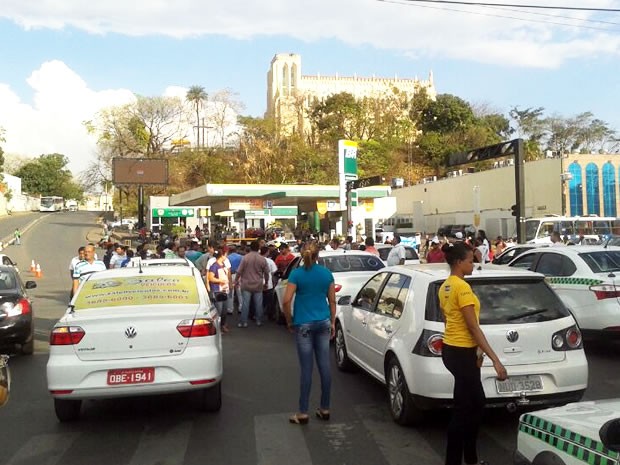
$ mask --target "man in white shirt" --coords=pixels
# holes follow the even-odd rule
[[[70,264],[70,274],[71,278],[73,278],[73,274],[76,264],[85,259],[85,248],[86,247],[82,246],[78,248],[78,255],[72,258]]]
[[[401,244],[401,240],[399,234],[394,234],[393,241],[392,239],[393,247],[389,253],[387,260],[387,266],[401,265],[405,264],[406,254],[405,246]]]
[[[263,302],[264,314],[270,319],[275,318],[274,297],[274,290],[273,281],[274,273],[278,271],[278,268],[274,261],[269,256],[270,249],[266,246],[262,246],[260,251],[261,255],[266,259],[267,264],[269,268],[269,276],[267,285],[265,290],[263,290]]]
[[[562,241],[562,239],[560,233],[556,231],[551,232],[551,237],[552,247],[563,246],[567,245]]]
[[[89,274],[100,271],[106,270],[105,264],[100,260],[95,260],[95,248],[89,245],[85,247],[85,259],[77,263],[74,269],[73,278],[72,296],[74,295],[78,288],[81,282],[83,282]]]
[[[125,260],[126,256],[125,251],[125,247],[120,245],[118,245],[115,250],[110,260],[110,264],[109,268],[112,269],[117,268],[121,268],[121,263]]]

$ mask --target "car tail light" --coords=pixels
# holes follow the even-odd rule
[[[201,385],[208,384],[212,383],[216,381],[216,379],[202,379],[200,380],[189,381],[191,385]]]
[[[8,317],[30,314],[32,309],[30,303],[27,299],[23,298],[14,303],[12,302],[6,302],[1,306],[2,310],[6,313]]]
[[[597,285],[593,285],[588,288],[593,291],[597,299],[598,300],[602,300],[612,298],[620,298],[620,287],[612,284],[601,284]]]
[[[342,288],[342,285],[341,284],[337,284],[336,282],[335,287],[335,292],[339,292]]]
[[[557,332],[552,335],[552,346],[554,350],[559,351],[577,350],[583,348],[583,341],[581,332],[577,326],[572,326]]]
[[[182,336],[187,338],[194,337],[199,337],[212,336],[216,334],[216,329],[215,325],[213,321],[209,319],[200,319],[188,320],[190,319],[181,321],[177,326],[177,329]]]
[[[443,336],[442,332],[425,329],[422,333],[415,346],[413,349],[412,353],[427,357],[441,357],[443,345]]]
[[[50,345],[75,345],[79,343],[85,335],[85,331],[81,327],[73,326],[61,326],[53,329],[50,336]]]

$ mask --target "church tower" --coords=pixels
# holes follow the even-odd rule
[[[267,75],[267,111],[266,116],[274,118],[277,121],[281,128],[294,129],[299,126],[299,122],[295,116],[298,113],[295,108],[298,99],[300,95],[301,69],[301,57],[299,54],[287,53],[275,54],[271,62],[271,65]]]

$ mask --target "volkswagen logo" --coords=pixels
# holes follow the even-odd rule
[[[125,336],[130,339],[135,338],[137,335],[137,331],[134,327],[130,326],[125,331]]]
[[[506,337],[508,341],[512,343],[516,342],[519,338],[519,335],[517,331],[515,330],[510,330],[506,333]]]

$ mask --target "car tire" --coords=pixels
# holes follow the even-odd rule
[[[222,401],[222,395],[221,388],[222,382],[219,382],[214,386],[201,390],[199,394],[200,396],[199,400],[200,410],[207,412],[216,412],[221,409]]]
[[[80,416],[82,400],[57,399],[57,397],[54,401],[55,412],[57,417],[60,422],[72,422],[78,420]]]
[[[545,451],[538,454],[533,460],[532,465],[565,465],[564,461],[554,453],[547,451]]]
[[[341,325],[338,321],[336,324],[335,337],[334,345],[337,365],[338,369],[345,372],[354,370],[355,366],[349,357],[347,352],[346,343],[343,330]]]
[[[34,339],[35,341],[34,332],[34,322],[33,322],[30,336],[30,340],[22,345],[20,351],[22,355],[32,355],[34,352]]]
[[[421,422],[423,415],[423,411],[416,407],[411,395],[401,366],[394,355],[389,360],[387,365],[386,378],[389,406],[390,412],[394,421],[400,425],[411,425]]]

